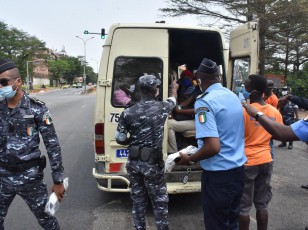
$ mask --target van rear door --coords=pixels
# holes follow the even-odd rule
[[[125,86],[128,91],[133,92],[136,83],[139,77],[146,73],[155,75],[158,77],[168,79],[168,30],[159,28],[140,28],[122,27],[118,26],[113,31],[109,31],[109,36],[113,36],[110,42],[110,50],[107,67],[107,81],[112,83],[106,88],[105,103],[105,133],[104,140],[105,138],[106,172],[118,173],[125,172],[125,165],[127,158],[127,150],[125,146],[118,145],[115,140],[115,133],[120,115],[125,107],[125,100],[115,98],[116,95],[124,95],[120,90]],[[167,98],[168,84],[168,80],[162,81],[162,85],[160,91],[163,98]],[[133,100],[132,95],[130,100]],[[166,148],[166,143],[163,144]]]
[[[230,35],[229,55],[228,78],[228,88],[234,88],[235,81],[242,81],[250,74],[254,74],[258,72],[259,48],[259,39],[258,26],[256,22],[249,22],[232,31]]]

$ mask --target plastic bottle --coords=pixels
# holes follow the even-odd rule
[[[45,207],[45,213],[49,214],[53,216],[54,216],[55,212],[58,211],[58,210],[60,206],[60,202],[59,202],[57,197],[55,193],[53,192],[50,196],[47,203]],[[67,177],[63,180],[63,184],[66,191],[68,187],[68,177]]]

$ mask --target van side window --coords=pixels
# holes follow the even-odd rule
[[[136,57],[120,57],[115,60],[114,66],[112,92],[111,102],[114,107],[125,107],[137,101],[138,99],[138,91],[136,87],[135,88],[137,82],[140,77],[146,74],[154,75],[161,80],[160,97],[162,97],[162,88],[163,80],[162,82],[163,74],[163,61],[158,58]]]

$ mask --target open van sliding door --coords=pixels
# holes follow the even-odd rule
[[[259,55],[259,39],[258,26],[256,22],[249,22],[232,31],[230,35],[229,56],[229,62],[227,78],[227,84],[229,89],[234,90],[242,85],[250,74],[254,74],[258,73]]]

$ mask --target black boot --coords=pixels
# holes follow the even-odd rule
[[[301,188],[306,189],[308,189],[308,185],[302,185]]]
[[[268,220],[268,211],[266,210],[257,210],[256,215],[257,225],[257,229],[260,230],[267,230]]]
[[[286,147],[286,142],[282,142],[282,143],[277,146],[279,147]]]
[[[293,142],[289,142],[289,144],[288,149],[292,149],[293,147]]]
[[[250,218],[249,214],[248,216],[244,216],[240,215],[238,219],[239,229],[240,230],[249,230]]]

